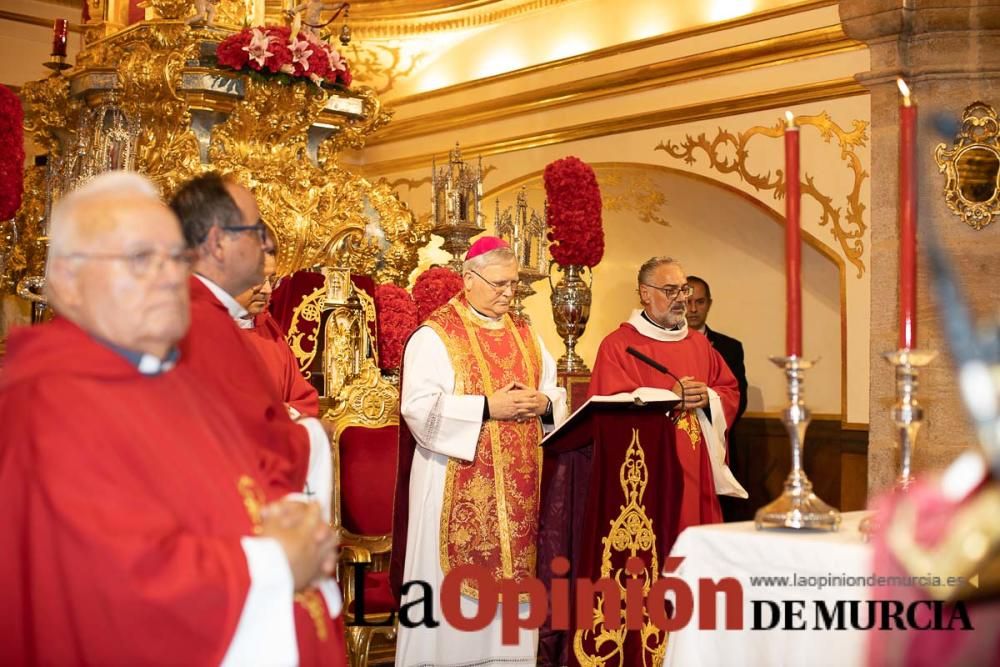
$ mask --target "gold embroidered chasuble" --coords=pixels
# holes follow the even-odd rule
[[[537,522],[539,501],[542,453],[540,448],[541,426],[537,418],[523,422],[490,419],[485,422],[481,431],[473,461],[448,460],[440,534],[440,557],[443,574],[461,565],[475,565],[485,568],[497,580],[504,578],[518,580],[535,575]],[[490,395],[515,380],[535,389],[539,386],[542,363],[538,341],[524,321],[515,321],[508,313],[498,320],[486,320],[476,315],[463,298],[457,297],[431,315],[427,323],[444,342],[455,374],[455,394],[460,395]],[[478,600],[475,582],[463,581],[462,592]]]

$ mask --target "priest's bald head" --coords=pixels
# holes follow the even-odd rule
[[[686,302],[690,294],[690,288],[687,284],[685,273],[678,261],[670,257],[660,256],[651,258],[641,266],[637,277],[639,298],[645,313],[653,322],[662,327],[671,329],[684,325],[686,321]]]
[[[218,285],[230,295],[236,296],[264,282],[265,251],[274,249],[272,237],[261,217],[254,195],[249,190],[232,179],[214,172],[209,172],[196,177],[182,185],[171,199],[170,205],[180,220],[186,241],[196,254],[195,271]]]
[[[128,172],[109,172],[98,176],[60,200],[53,208],[49,232],[50,242],[46,284],[47,297],[54,310],[97,338],[122,348],[163,358],[186,332],[189,320],[187,280],[191,263],[191,252],[187,249],[176,217],[160,199],[157,188],[143,176]]]
[[[479,239],[469,248],[463,267],[464,293],[470,305],[480,313],[492,318],[498,318],[507,313],[517,288],[518,278],[518,264],[516,256],[505,241],[493,236],[486,236]]]

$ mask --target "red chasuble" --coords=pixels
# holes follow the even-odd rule
[[[277,324],[269,314],[265,312],[255,317],[255,328],[241,330],[259,354],[269,377],[273,380],[284,403],[294,408],[302,415],[308,417],[319,417],[319,402],[317,390],[309,384],[300,372],[297,359],[280,333]]]
[[[292,421],[273,381],[268,377],[264,364],[247,336],[241,333],[226,308],[197,277],[190,278],[191,316],[190,330],[180,345],[181,353],[180,366],[188,367],[206,387],[211,388],[215,401],[225,401],[234,409],[249,440],[257,442],[259,455],[265,466],[278,468],[280,472],[272,482],[280,485],[281,493],[301,492],[305,486],[310,450],[307,430]]]
[[[731,424],[738,410],[739,394],[737,381],[719,354],[702,334],[690,330],[682,340],[671,342],[654,339],[642,334],[631,324],[626,322],[604,339],[600,346],[589,386],[588,396],[630,392],[640,386],[673,389],[676,380],[647,365],[625,351],[630,346],[659,362],[678,377],[690,376],[705,383],[719,395],[727,425]],[[680,515],[679,531],[689,526],[723,521],[714,483],[709,453],[694,410],[682,412],[676,422],[677,453],[684,471],[684,486]]]
[[[262,505],[274,498],[276,485],[268,478],[238,422],[238,414],[184,365],[155,377],[141,376],[130,362],[59,317],[49,324],[11,332],[5,369],[0,376],[0,504],[4,509],[4,537],[0,551],[0,664],[154,664],[217,665],[225,655],[240,617],[251,580],[240,538],[256,534]],[[295,616],[302,664],[345,665],[341,624],[330,620],[319,594],[308,591],[309,608],[297,604]]]

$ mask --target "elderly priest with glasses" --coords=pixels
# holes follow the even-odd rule
[[[678,530],[700,524],[722,522],[722,516],[717,494],[747,498],[746,492],[733,476],[727,465],[727,427],[735,420],[739,404],[739,387],[735,377],[705,336],[689,328],[686,321],[686,302],[692,291],[678,262],[668,257],[654,257],[643,264],[638,273],[638,293],[642,308],[634,311],[629,319],[601,342],[587,395],[609,395],[647,387],[668,389],[683,400],[673,417],[676,430],[676,451],[683,470],[683,489]]]
[[[495,237],[482,237],[470,247],[463,268],[464,291],[429,316],[405,347],[401,385],[401,436],[393,550],[392,582],[395,588],[405,581],[395,664],[400,665],[535,665],[537,631],[521,630],[511,645],[502,643],[499,609],[481,612],[494,620],[481,631],[460,631],[443,619],[439,596],[444,574],[464,565],[480,566],[496,580],[535,577],[542,432],[565,419],[565,390],[556,387],[556,365],[528,323],[507,313],[518,282],[518,260],[505,242]],[[475,581],[465,580],[460,600],[461,614],[468,619],[479,615],[479,593]],[[423,621],[441,625],[406,626]],[[431,590],[408,582],[427,582]]]
[[[4,509],[4,535],[0,548],[0,664],[345,665],[343,631],[327,613],[325,592],[336,557],[336,538],[315,504],[285,498],[286,484],[241,422],[243,413],[189,364],[179,344],[189,325],[188,277],[193,259],[175,215],[160,201],[154,184],[135,174],[116,172],[98,176],[57,203],[52,212],[46,294],[57,315],[50,323],[11,332],[5,368],[0,373],[0,504]]]

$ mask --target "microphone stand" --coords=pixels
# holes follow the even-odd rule
[[[628,345],[626,352],[652,368],[676,380],[681,389],[681,402],[680,406],[684,406],[684,386],[680,379],[665,366],[655,360],[632,347]],[[677,416],[682,408],[678,406],[674,419],[676,421]]]

